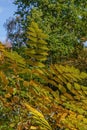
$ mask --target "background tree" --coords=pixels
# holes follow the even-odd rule
[[[21,28],[24,33],[26,32],[27,25],[30,24],[31,21],[36,21],[39,25],[49,36],[48,42],[50,50],[49,61],[51,62],[55,62],[59,60],[59,58],[64,57],[69,56],[74,53],[77,58],[77,54],[78,55],[80,48],[81,50],[82,37],[87,37],[87,23],[86,25],[87,17],[87,9],[86,11],[87,6],[87,2],[84,0],[76,1],[78,0],[70,0],[72,1],[66,0],[44,0],[14,0],[14,4],[18,6],[17,7],[16,16],[20,17],[20,22],[17,23],[20,24],[21,24]],[[26,43],[26,35],[24,39],[24,43]],[[21,39],[20,35],[19,34],[18,38]],[[29,20],[26,18],[29,17]],[[17,42],[16,38],[15,41]]]
[[[23,45],[24,37],[25,39],[24,34],[21,27],[21,21],[20,17],[16,16],[17,17],[12,17],[6,20],[5,24],[4,25],[5,29],[6,27],[7,33],[7,37],[6,41],[7,41],[11,43],[13,48],[15,47],[19,48]]]

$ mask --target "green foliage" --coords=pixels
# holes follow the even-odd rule
[[[29,23],[29,26],[32,21],[33,21],[37,22],[39,25],[49,36],[48,42],[50,50],[50,53],[48,61],[54,63],[59,62],[57,61],[62,59],[63,56],[64,58],[69,55],[73,53],[76,58],[78,54],[77,55],[78,50],[82,49],[82,39],[83,37],[87,38],[87,23],[86,25],[87,17],[87,12],[86,8],[87,2],[84,0],[76,1],[78,0],[65,0],[67,1],[61,0],[63,1],[59,0],[31,0],[14,0],[15,5],[17,5],[16,17],[20,19],[19,20],[15,20],[18,24],[20,27],[23,33],[24,34],[19,33],[15,33],[18,34],[15,36],[13,28],[13,38],[15,37],[14,43],[15,45],[15,41],[17,46],[17,43],[19,48],[19,42],[17,42],[19,37],[19,41],[21,41],[22,38],[25,44],[28,36],[25,36],[27,27]],[[10,32],[9,36],[12,36],[12,32]],[[8,38],[10,38],[13,39],[10,37]]]
[[[77,68],[81,71],[87,72],[87,48],[84,48],[84,49],[80,51],[78,56],[77,59],[73,57],[74,58],[67,60],[69,61],[64,62],[63,65],[68,64],[69,66],[73,66],[72,65]]]
[[[34,22],[32,22],[30,27],[28,28],[27,35],[29,36],[27,36],[29,40],[27,43],[28,47],[26,50],[26,53],[29,58],[27,58],[27,60],[29,64],[29,65],[37,67],[43,67],[46,66],[42,63],[47,60],[47,55],[48,55],[47,51],[48,51],[47,45],[47,41],[46,43],[45,40],[48,36],[47,35],[43,33],[41,29],[39,29],[38,25]]]

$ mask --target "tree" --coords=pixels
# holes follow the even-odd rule
[[[84,0],[79,1],[75,0],[70,0],[72,1],[66,0],[67,1],[61,0],[57,1],[57,0],[19,0],[15,0],[14,3],[17,7],[16,16],[20,17],[21,19],[20,23],[21,25],[22,30],[25,34],[27,26],[27,25],[31,23],[31,21],[35,20],[44,31],[46,33],[49,35],[48,44],[49,44],[50,52],[49,61],[51,62],[57,62],[60,57],[60,61],[62,56],[68,56],[73,53],[76,52],[75,56],[79,52],[73,51],[77,48],[79,48],[78,45],[81,46],[82,41],[82,37],[87,37],[87,23],[86,25],[87,17],[87,12],[86,8],[87,2]],[[24,43],[26,43],[26,37],[25,35]],[[29,17],[29,19],[26,18]],[[20,41],[20,36],[19,39]]]
[[[20,17],[14,17],[16,18],[13,17],[8,19],[7,19],[4,25],[7,31],[7,41],[9,41],[14,49],[14,47],[20,48],[24,43],[23,42],[24,37],[25,39],[24,34],[21,27],[21,22]]]

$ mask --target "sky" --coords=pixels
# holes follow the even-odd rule
[[[0,41],[4,42],[6,38],[6,29],[3,27],[5,26],[3,26],[6,21],[6,19],[8,19],[13,16],[15,11],[16,11],[16,7],[13,3],[14,0],[0,0]]]

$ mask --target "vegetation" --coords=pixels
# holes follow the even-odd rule
[[[49,50],[47,46],[47,42],[45,40],[47,37],[38,26],[35,22],[32,22],[30,27],[29,27],[27,32],[29,41],[27,43],[27,49],[25,46],[24,53],[23,51],[24,57],[20,56],[17,52],[10,50],[12,49],[7,49],[4,45],[0,44],[0,130],[86,130],[87,128],[87,86],[85,84],[83,85],[84,80],[87,80],[87,73],[83,72],[81,72],[77,69],[73,67],[60,65],[56,64],[47,65],[46,62],[46,58],[48,54],[47,51]]]
[[[82,42],[85,42],[87,37],[86,20],[87,13],[85,0],[76,1],[76,0],[67,1],[61,0],[31,0],[33,1],[25,0],[15,0],[14,3],[19,7],[16,13],[16,17],[7,22],[8,39],[10,39],[10,43],[4,44],[0,43],[0,130],[87,130],[87,53],[87,48],[83,48]]]
[[[79,0],[81,1],[75,0],[32,0],[14,0],[14,4],[17,6],[17,10],[15,14],[16,18],[14,18],[11,20],[9,21],[8,19],[6,26],[8,35],[8,39],[12,42],[13,47],[18,46],[16,47],[20,47],[23,44],[27,43],[27,37],[26,32],[27,26],[31,24],[32,21],[35,21],[44,32],[49,35],[49,38],[47,40],[50,50],[48,58],[49,63],[57,63],[62,60],[70,57],[73,56],[77,58],[78,55],[80,50],[82,49],[82,42],[87,40],[87,23],[86,25],[87,20],[87,2],[84,0]]]

